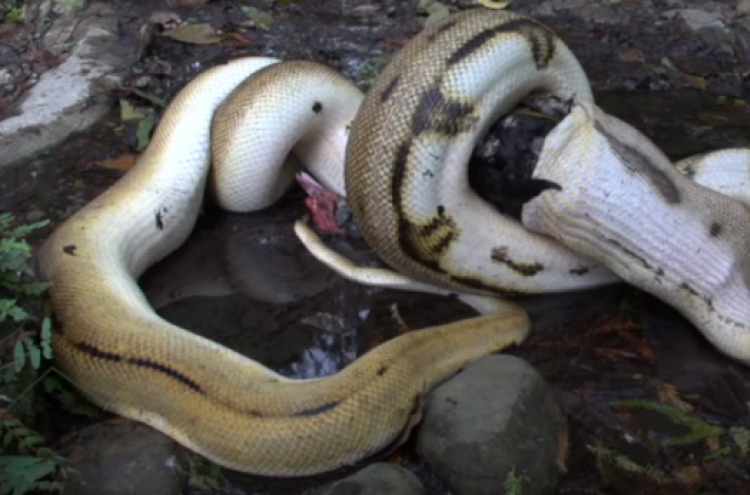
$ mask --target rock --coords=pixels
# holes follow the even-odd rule
[[[456,495],[478,495],[504,493],[503,484],[513,470],[516,477],[525,477],[521,493],[528,495],[553,493],[558,479],[558,434],[564,427],[564,417],[547,384],[538,372],[524,360],[510,355],[496,355],[483,358],[434,390],[425,404],[424,420],[417,437],[418,448],[425,460],[440,477],[444,479]]]
[[[694,9],[685,9],[678,11],[679,15],[694,32],[704,28],[717,28],[723,30],[727,29],[722,19],[721,13],[717,12],[710,12]]]
[[[111,99],[98,97],[119,84],[121,76],[129,62],[129,49],[122,45],[118,31],[118,22],[114,9],[102,3],[94,3],[84,11],[74,13],[66,21],[76,26],[75,33],[82,33],[67,59],[58,66],[44,73],[30,91],[20,106],[20,113],[0,122],[0,169],[60,143],[72,133],[84,130],[99,120],[111,108]],[[66,28],[53,26],[48,37],[61,36],[59,30]]]
[[[28,222],[36,222],[42,220],[46,215],[45,211],[38,209],[36,209],[29,212],[25,215],[25,220]]]
[[[142,424],[124,420],[117,420],[109,422],[99,423],[81,430],[72,442],[62,449],[62,453],[68,456],[69,466],[77,470],[80,474],[72,476],[65,486],[63,495],[177,495],[183,492],[186,481],[185,470],[178,459],[179,447],[173,440]]]
[[[0,86],[4,86],[12,83],[13,82],[13,78],[9,70],[4,68],[0,70]]]
[[[421,495],[425,493],[421,484],[415,475],[409,471],[397,465],[386,463],[375,463],[344,479],[334,482],[312,491],[309,495],[378,495],[382,494],[395,495]]]

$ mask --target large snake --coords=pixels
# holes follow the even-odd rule
[[[523,222],[531,229],[551,236],[577,251],[600,260],[626,281],[651,293],[675,307],[689,320],[723,353],[750,365],[750,212],[750,149],[730,149],[688,159],[673,166],[664,154],[643,135],[627,124],[603,112],[590,102],[581,102],[547,137],[533,175],[555,182],[561,189],[545,191],[523,207]]]
[[[476,10],[454,15],[417,35],[390,63],[359,109],[361,94],[338,74],[317,64],[257,58],[242,59],[208,70],[185,87],[170,104],[145,153],[121,180],[57,228],[38,254],[39,272],[52,283],[50,294],[59,325],[53,339],[56,363],[93,402],[120,415],[143,421],[223,466],[259,474],[283,476],[313,474],[357,461],[403,439],[416,419],[425,393],[474,359],[523,340],[530,327],[526,313],[513,303],[490,304],[492,314],[407,334],[378,347],[332,377],[308,381],[288,380],[251,360],[160,319],[149,306],[136,281],[141,272],[184,242],[196,219],[213,159],[210,187],[221,206],[238,211],[268,207],[286,190],[296,165],[284,161],[290,150],[326,186],[349,197],[361,229],[377,253],[403,275],[384,276],[396,287],[419,281],[424,289],[486,294],[549,292],[593,287],[617,280],[612,273],[547,238],[524,230],[517,222],[501,217],[469,190],[465,174],[465,157],[493,120],[531,90],[549,92],[566,99],[588,100],[592,97],[583,70],[564,44],[548,29],[530,18],[507,12]],[[325,250],[299,228],[306,244],[325,258]],[[346,177],[343,170],[344,150],[350,122]],[[339,263],[338,270],[351,278],[358,276]]]

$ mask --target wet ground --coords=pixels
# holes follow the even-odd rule
[[[515,352],[536,366],[554,388],[570,419],[565,462],[566,469],[558,493],[750,493],[750,464],[747,457],[750,429],[750,371],[718,354],[686,321],[660,302],[630,287],[618,286],[592,292],[532,298],[524,302],[535,322],[531,339]],[[458,302],[436,297],[369,289],[340,280],[308,259],[291,232],[291,223],[302,212],[299,194],[271,211],[242,216],[217,213],[203,217],[188,245],[144,276],[144,289],[163,316],[292,376],[309,377],[334,373],[364,351],[396,334],[389,310],[394,303],[408,324],[415,328],[456,319],[472,313]],[[750,145],[750,114],[743,100],[749,96],[750,33],[726,3],[702,3],[702,9],[721,13],[729,31],[707,25],[696,30],[678,13],[692,2],[517,2],[512,9],[534,14],[558,32],[578,56],[592,80],[600,106],[643,130],[673,159],[722,147]],[[111,97],[144,106],[149,103],[132,88],[168,100],[196,72],[219,61],[250,53],[325,62],[366,87],[388,56],[421,28],[413,5],[404,2],[310,1],[248,2],[273,16],[269,30],[249,26],[247,14],[234,2],[219,1],[191,8],[146,1],[118,2],[123,42],[133,44],[134,62],[125,88]],[[47,218],[60,222],[115,180],[131,165],[137,144],[136,129],[122,123],[116,107],[95,130],[69,139],[54,151],[0,175],[0,208],[29,221]],[[203,44],[178,42],[158,35],[158,26],[141,30],[155,12],[167,12],[223,30],[221,40]],[[295,493],[342,474],[298,480],[272,480],[226,472],[230,484],[246,493]],[[432,494],[445,493],[444,488],[421,463],[409,444],[392,458],[414,469]],[[5,89],[3,104],[11,111],[29,77],[22,71],[15,89]],[[364,247],[340,241],[337,247],[362,260],[370,256]],[[0,53],[8,64],[22,63],[22,51]],[[263,266],[290,267],[288,271],[262,271]]]

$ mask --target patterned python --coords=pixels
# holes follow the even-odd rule
[[[258,474],[288,476],[312,474],[355,462],[403,440],[417,419],[422,398],[431,388],[477,358],[523,340],[530,329],[527,314],[516,305],[483,298],[472,302],[491,314],[404,335],[373,350],[335,376],[300,382],[279,376],[258,363],[164,321],[151,308],[135,282],[146,268],[179,246],[189,234],[200,208],[212,153],[214,166],[209,185],[221,206],[238,211],[268,207],[286,190],[296,164],[283,162],[290,149],[325,186],[348,196],[367,239],[387,263],[412,278],[385,271],[367,272],[363,279],[395,286],[489,295],[570,290],[614,282],[616,275],[544,237],[524,231],[519,224],[500,217],[468,190],[464,159],[489,124],[530,90],[547,91],[566,99],[589,100],[591,93],[580,65],[554,33],[533,20],[509,12],[474,10],[455,15],[417,35],[391,62],[356,114],[362,95],[341,76],[317,64],[257,58],[242,59],[204,72],[182,90],[170,105],[143,156],[121,180],[57,228],[38,254],[39,273],[53,284],[49,292],[59,323],[53,341],[56,363],[93,402],[115,413],[147,423],[222,466]],[[305,243],[334,265],[338,261],[309,235]],[[348,125],[353,120],[345,175],[342,163]],[[355,279],[360,275],[339,262],[338,270]]]
[[[604,113],[590,102],[581,102],[547,137],[533,176],[556,182],[563,189],[546,191],[523,206],[523,223],[531,229],[549,235],[575,250],[600,260],[626,281],[649,292],[675,307],[689,320],[723,353],[750,365],[750,257],[746,254],[750,241],[750,201],[747,184],[750,179],[750,149],[725,150],[686,160],[674,167],[663,153],[638,131],[621,121]]]

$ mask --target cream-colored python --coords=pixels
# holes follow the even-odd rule
[[[725,150],[687,160],[674,167],[659,149],[634,128],[603,112],[590,102],[581,102],[547,137],[533,176],[555,182],[562,190],[547,190],[523,206],[523,223],[531,229],[549,235],[577,251],[599,260],[628,282],[650,292],[678,309],[722,352],[750,365],[750,208],[747,185],[750,180],[750,149]]]
[[[140,161],[120,181],[57,228],[38,254],[39,273],[53,284],[49,292],[60,326],[53,339],[56,363],[91,400],[110,411],[145,422],[218,463],[241,471],[278,476],[311,474],[349,464],[397,442],[408,433],[425,393],[469,362],[524,339],[530,327],[526,313],[512,303],[493,305],[494,314],[405,335],[373,350],[332,378],[302,382],[286,379],[255,362],[162,320],[156,315],[137,286],[136,278],[150,265],[180,245],[190,232],[199,210],[211,160],[241,160],[241,169],[217,167],[210,177],[211,188],[222,207],[238,210],[266,207],[284,193],[294,167],[283,163],[290,147],[318,179],[334,190],[343,194],[343,151],[349,125],[360,104],[360,93],[340,76],[319,65],[303,62],[275,64],[275,60],[256,58],[235,61],[202,73],[174,98]],[[529,52],[536,44],[517,41],[529,36],[504,36],[501,30],[544,30],[540,26],[513,15],[488,12],[460,16],[436,28],[446,52],[430,52],[444,59],[460,51],[460,45],[472,46],[466,30],[498,34],[489,44],[513,43],[515,51]],[[454,28],[461,44],[445,44]],[[546,40],[555,39],[544,29]]]
[[[493,304],[494,314],[408,334],[373,350],[333,377],[303,382],[285,379],[255,362],[162,320],[154,313],[136,284],[137,277],[150,265],[180,245],[191,230],[200,206],[212,153],[215,162],[242,161],[241,169],[217,167],[211,175],[211,188],[220,205],[233,210],[264,208],[285,192],[296,165],[283,163],[289,149],[328,187],[343,194],[343,150],[348,128],[360,103],[359,93],[340,76],[315,64],[256,58],[239,60],[202,73],[173,100],[139,163],[120,181],[58,228],[38,255],[40,273],[52,282],[51,298],[60,326],[53,339],[56,363],[95,403],[116,413],[148,423],[221,465],[248,472],[277,476],[311,474],[349,464],[397,442],[409,431],[426,391],[480,356],[524,339],[530,327],[526,313],[512,303]],[[591,94],[580,66],[553,33],[531,19],[504,12],[477,10],[453,16],[418,35],[391,63],[368,96],[352,126],[347,158],[346,190],[367,240],[390,265],[415,279],[450,290],[476,293],[545,292],[591,287],[614,281],[614,275],[543,237],[529,233],[496,214],[467,189],[463,159],[492,120],[530,90],[550,91],[564,98],[589,99]],[[406,286],[412,279],[391,274],[396,286]]]

